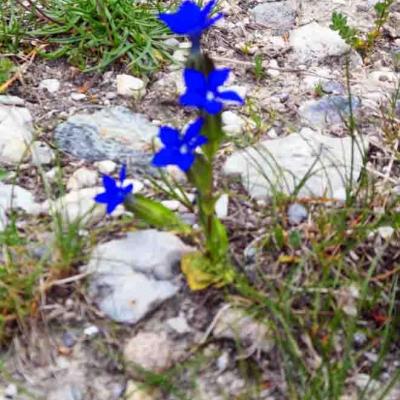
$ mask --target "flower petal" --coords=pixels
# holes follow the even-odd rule
[[[226,91],[217,94],[217,98],[224,100],[227,100],[237,102],[241,104],[245,103],[244,102],[244,101],[236,92],[232,91]]]
[[[103,175],[102,179],[103,183],[103,185],[105,188],[106,192],[114,192],[117,187],[117,185],[115,179],[107,175]]]
[[[122,191],[124,199],[127,195],[129,195],[133,190],[133,184],[130,184],[125,187],[121,189]]]
[[[212,18],[211,18],[208,20],[206,22],[203,27],[203,30],[205,30],[216,23],[219,20],[225,16],[221,13],[218,13],[217,15]]]
[[[203,108],[206,101],[206,98],[200,94],[191,90],[180,96],[180,104],[184,106],[192,106],[197,107],[201,109]]]
[[[120,203],[122,202],[116,199],[112,199],[107,205],[106,212],[109,214],[111,214]]]
[[[170,147],[179,147],[181,143],[181,141],[180,134],[178,130],[167,126],[162,126],[159,131],[159,136],[161,141],[165,146]]]
[[[197,147],[199,147],[203,145],[208,142],[208,138],[202,135],[198,135],[197,137],[193,138],[193,139],[190,144],[190,146],[193,150]]]
[[[194,31],[201,30],[202,21],[203,19],[200,7],[198,6],[192,1],[186,0],[188,1],[184,1],[176,13],[159,13],[159,19],[167,25],[170,29],[170,30],[179,35],[188,34]]]
[[[177,158],[180,154],[178,150],[176,149],[167,148],[163,148],[153,157],[152,164],[157,167],[164,167],[168,165],[175,164]]]
[[[228,68],[224,68],[222,69],[216,69],[211,72],[208,76],[208,89],[214,92],[217,91],[218,87],[224,84],[228,78],[230,73],[230,69]]]
[[[175,163],[182,171],[186,172],[189,170],[193,163],[195,159],[195,155],[192,153],[186,153],[184,154],[180,154],[177,158]]]
[[[216,3],[216,0],[210,0],[204,7],[201,11],[202,15],[205,17],[207,17],[212,11],[212,10]]]
[[[121,183],[126,179],[126,166],[125,164],[121,167],[119,175],[119,179]]]
[[[221,111],[223,106],[221,102],[214,100],[210,101],[208,101],[206,102],[204,107],[208,114],[213,115],[217,114]]]
[[[95,196],[94,200],[98,203],[108,203],[110,196],[106,191]]]
[[[200,72],[194,69],[190,68],[185,68],[184,73],[184,80],[188,91],[197,91],[205,94],[207,90],[207,82],[205,76]]]
[[[194,122],[189,125],[186,131],[184,136],[183,141],[184,142],[188,144],[191,140],[200,134],[202,128],[204,123],[204,119],[200,117],[201,118],[197,118]]]

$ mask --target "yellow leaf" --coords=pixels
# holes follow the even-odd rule
[[[193,253],[188,253],[183,256],[181,262],[181,268],[187,280],[189,286],[191,290],[195,291],[204,289],[218,282],[218,279],[216,279],[215,275],[209,273],[204,270],[206,265],[204,265],[204,261],[206,261],[200,252],[191,252]]]
[[[284,255],[280,255],[278,259],[278,263],[283,264],[288,264],[297,263],[301,260],[300,259],[298,256]]]

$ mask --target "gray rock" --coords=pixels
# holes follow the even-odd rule
[[[291,32],[290,37],[290,42],[295,54],[294,60],[298,63],[309,63],[322,60],[331,56],[340,56],[347,52],[350,48],[339,35],[339,34],[328,27],[323,26],[315,22],[303,26]]]
[[[160,232],[156,230],[146,230],[129,233],[125,238],[111,241],[100,245],[95,248],[85,270],[91,272],[89,290],[89,295],[104,313],[115,321],[133,324],[137,322],[161,303],[175,295],[180,287],[172,280],[175,274],[174,268],[179,262],[182,255],[192,249],[171,233]]]
[[[354,147],[353,164],[353,171],[351,175],[352,146],[350,137],[340,138],[334,138],[322,135],[305,127],[300,133],[291,134],[283,138],[263,141],[252,147],[236,152],[228,158],[224,166],[224,174],[229,175],[240,176],[243,184],[250,196],[256,199],[266,199],[278,191],[289,195],[293,193],[299,183],[308,175],[307,179],[297,194],[301,197],[328,197],[344,201],[346,190],[346,184],[350,184],[350,175],[352,179],[352,185],[356,182],[361,171],[363,157],[363,137],[356,137],[357,143]],[[368,145],[364,144],[365,152]]]
[[[307,125],[312,128],[322,129],[327,128],[335,124],[340,124],[349,117],[350,112],[349,101],[348,97],[332,95],[324,97],[318,100],[310,100],[306,102],[300,107],[299,112],[303,122]],[[359,98],[353,96],[352,101],[352,105],[353,113],[356,114],[360,108],[361,102]]]
[[[327,94],[342,95],[345,93],[345,89],[341,83],[333,80],[323,80],[321,84],[323,92]]]
[[[296,10],[289,1],[280,1],[279,3],[275,2],[269,2],[260,4],[255,7],[250,11],[254,18],[257,23],[267,28],[274,30],[275,33],[278,34],[282,33],[291,29],[295,26],[296,18]]]
[[[287,213],[289,222],[289,223],[293,225],[297,225],[299,224],[307,218],[308,214],[308,212],[306,208],[302,205],[298,203],[294,203],[289,206]]]
[[[106,108],[100,111],[90,114],[83,113],[72,116],[68,120],[57,127],[55,133],[55,138],[59,147],[64,151],[80,159],[92,161],[112,160],[118,162],[125,162],[141,168],[149,166],[150,156],[145,154],[144,150],[152,141],[158,132],[158,128],[149,122],[144,115],[133,113],[125,107],[118,106],[116,107]]]
[[[49,164],[55,159],[55,155],[53,151],[45,142],[37,141],[33,143],[32,142],[31,148],[30,146],[32,162],[36,165],[45,165]]]

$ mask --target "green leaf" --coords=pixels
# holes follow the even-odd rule
[[[125,208],[135,214],[135,216],[139,218],[148,224],[158,228],[177,231],[184,234],[189,234],[192,230],[190,226],[186,224],[172,211],[160,203],[137,194],[126,197],[124,204]]]
[[[223,262],[219,263],[214,263],[200,252],[194,252],[183,255],[181,262],[181,269],[187,280],[187,282],[191,290],[196,291],[205,289],[210,286],[222,287],[223,286],[232,283],[235,277],[235,273],[232,267],[228,264]]]

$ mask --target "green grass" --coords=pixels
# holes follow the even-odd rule
[[[39,2],[40,6],[34,7],[33,2],[22,7],[21,2],[14,0],[6,0],[0,11],[0,51],[7,51],[16,52],[25,47],[29,49],[33,38],[39,50],[40,54],[49,59],[57,59],[64,56],[69,62],[85,71],[102,71],[114,62],[118,61],[127,64],[133,73],[141,75],[150,73],[157,69],[170,58],[168,46],[164,42],[169,31],[157,20],[157,15],[161,8],[161,1],[151,1],[144,3],[140,3],[130,0],[52,0],[48,2]]]

